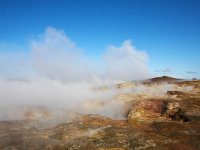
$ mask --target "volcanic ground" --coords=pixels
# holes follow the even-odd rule
[[[7,150],[35,150],[39,149],[60,150],[145,150],[196,150],[200,149],[200,81],[195,79],[191,80],[182,80],[164,76],[139,82],[123,82],[115,85],[115,89],[126,91],[124,92],[116,93],[113,98],[117,101],[123,102],[124,106],[123,114],[124,118],[120,119],[115,119],[95,114],[78,114],[74,113],[74,117],[70,121],[56,124],[49,126],[44,126],[35,116],[34,111],[29,111],[25,112],[25,119],[21,120],[4,121],[0,121],[0,149]],[[49,112],[40,107],[43,113],[43,119],[49,116]],[[98,87],[103,92],[108,89],[105,87]],[[142,90],[137,91],[138,87],[142,88]]]

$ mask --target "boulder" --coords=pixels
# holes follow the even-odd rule
[[[161,115],[163,113],[166,111],[166,107],[167,103],[165,101],[157,100],[143,100],[145,101],[140,101],[135,103],[133,106],[133,108],[128,115],[128,122],[131,123],[150,123],[158,119]]]
[[[171,119],[175,121],[180,121],[187,122],[190,120],[186,117],[185,112],[186,111],[183,111],[180,107],[179,103],[169,103],[167,108],[166,111],[161,114],[163,116],[167,118]]]
[[[142,123],[142,124],[155,122],[163,121],[163,119],[167,121],[168,120],[181,121],[186,122],[190,120],[185,116],[185,112],[180,108],[180,104],[176,102],[169,102],[158,100],[144,100],[142,101],[136,102],[133,106],[132,110],[129,112],[128,117],[128,122],[131,123]]]

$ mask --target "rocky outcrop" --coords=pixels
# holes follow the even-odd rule
[[[167,94],[170,95],[185,95],[183,92],[179,91],[167,91]]]
[[[190,120],[185,116],[185,111],[183,111],[180,107],[179,103],[175,102],[170,102],[159,100],[149,100],[145,101],[141,101],[137,102],[133,105],[133,108],[128,115],[128,122],[131,123],[138,123],[142,124],[147,123],[151,123],[155,121],[163,121],[164,118],[167,121],[166,119],[177,121],[181,121],[186,122]]]
[[[188,122],[189,120],[185,115],[185,113],[181,108],[177,107],[178,108],[169,109],[165,112],[163,116],[166,116],[164,117],[169,118],[173,120],[178,121]]]
[[[128,122],[131,123],[150,123],[158,119],[165,110],[166,108],[167,103],[165,101],[157,100],[145,100],[147,101],[142,101],[136,102],[133,106],[133,108],[128,115]]]

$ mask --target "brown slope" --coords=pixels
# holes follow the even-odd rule
[[[162,76],[160,77],[156,77],[149,80],[151,82],[174,82],[182,80],[180,79],[167,76]]]

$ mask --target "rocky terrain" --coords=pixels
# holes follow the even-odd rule
[[[116,85],[116,89],[125,91],[115,95],[113,99],[124,103],[124,119],[117,120],[95,114],[76,114],[76,117],[70,121],[47,127],[42,126],[38,120],[34,118],[32,112],[25,112],[26,119],[22,120],[6,121],[0,121],[0,149],[7,150],[33,150],[38,149],[61,150],[145,150],[196,150],[200,149],[200,80],[193,80],[187,81],[164,76],[140,82],[120,83]],[[48,112],[44,112],[44,117],[48,117]]]

